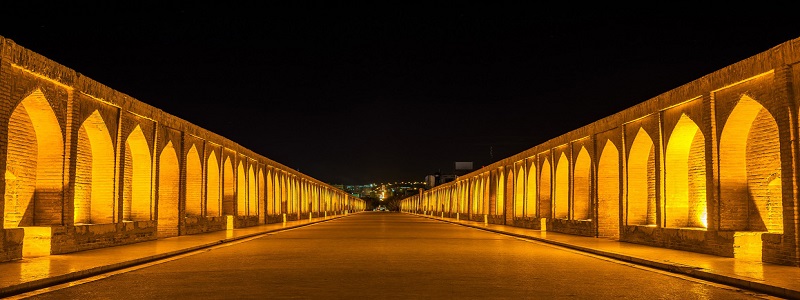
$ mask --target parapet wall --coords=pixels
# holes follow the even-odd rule
[[[798,117],[800,78],[800,39],[794,39],[683,85],[617,113],[571,131],[403,201],[404,210],[418,213],[456,215],[463,218],[565,233],[618,239],[624,241],[732,257],[745,257],[771,263],[800,266],[800,216],[798,200]]]
[[[181,235],[257,225],[284,219],[284,215],[335,214],[364,209],[363,202],[327,184],[263,156],[228,139],[113,89],[0,36],[0,175],[5,184],[0,185],[3,201],[3,260],[18,259],[23,255],[42,255],[71,252]]]

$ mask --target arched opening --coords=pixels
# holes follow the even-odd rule
[[[667,143],[665,161],[666,205],[666,227],[707,227],[707,210],[706,199],[704,137],[696,124],[684,114],[680,118]]]
[[[479,188],[480,188],[479,181],[478,179],[475,179],[472,184],[472,213],[476,214],[479,213],[479,206],[480,208],[479,201],[480,203],[479,197],[480,193]]]
[[[597,185],[598,199],[598,235],[606,237],[619,237],[620,212],[619,208],[620,198],[619,156],[619,152],[613,142],[608,140],[602,150],[598,165],[598,181]]]
[[[221,200],[220,197],[220,173],[218,161],[215,151],[212,150],[207,160],[206,183],[206,216],[220,216],[220,211]]]
[[[537,174],[537,170],[535,164],[532,163],[528,169],[527,174],[527,184],[526,197],[525,216],[530,217],[536,217],[538,212],[537,199],[537,188],[536,184]]]
[[[568,219],[569,215],[569,162],[565,154],[562,153],[556,165],[555,184],[555,214],[554,218]]]
[[[498,173],[499,177],[496,185],[495,210],[494,215],[503,215],[504,211],[505,191],[505,177],[504,173],[501,169]]]
[[[179,165],[176,152],[171,141],[166,144],[159,157],[159,161],[158,212],[157,210],[158,221],[157,225],[159,237],[178,236],[179,216],[179,194],[180,174]]]
[[[294,212],[293,205],[293,198],[294,200],[293,193],[294,191],[293,186],[293,182],[291,178],[292,177],[287,176],[285,179],[284,204],[285,205],[287,214],[292,213]]]
[[[222,211],[222,215],[234,215],[235,212],[234,208],[235,196],[234,173],[232,163],[231,165],[230,157],[227,157],[223,165],[223,188]]]
[[[551,218],[552,205],[551,171],[551,166],[548,159],[545,159],[542,164],[541,173],[541,178],[539,194],[539,218]]]
[[[582,147],[575,161],[573,176],[573,194],[572,198],[573,202],[573,219],[580,220],[588,220],[592,218],[591,213],[591,195],[590,191],[591,181],[591,159],[585,147]]]
[[[253,216],[257,215],[257,205],[258,195],[257,190],[255,173],[253,169],[252,164],[248,169],[248,173],[247,177],[248,177],[247,210],[247,216]]]
[[[280,208],[281,213],[289,213],[288,208],[288,184],[287,179],[285,175],[281,176],[280,177],[280,191],[278,195],[280,196],[278,204]]]
[[[62,211],[61,204],[63,200],[63,158],[64,146],[61,129],[55,114],[42,92],[37,90],[26,98],[12,111],[8,125],[6,169],[4,179],[5,183],[4,228],[26,226],[60,224]]]
[[[128,221],[144,221],[152,219],[151,210],[152,180],[152,160],[150,147],[140,126],[136,126],[127,139],[125,145],[123,196],[123,220]]]
[[[237,192],[236,196],[237,202],[237,215],[242,216],[247,215],[247,182],[246,177],[243,165],[244,164],[240,161],[237,168],[237,180],[236,178],[237,186]]]
[[[523,169],[519,169],[516,175],[516,180],[514,186],[514,217],[524,217],[525,195],[525,178]]]
[[[114,222],[114,194],[114,175],[115,165],[114,150],[110,135],[106,126],[98,111],[94,111],[83,123],[79,130],[77,149],[74,207],[74,224],[101,224]]]
[[[259,207],[263,204],[265,208],[264,214],[266,214],[266,199],[265,195],[266,193],[265,178],[263,169],[258,172],[258,205],[255,207]],[[258,209],[256,214],[258,215],[262,215],[260,209]]]
[[[193,144],[187,154],[186,169],[186,216],[200,216],[202,213],[202,197],[201,193],[202,189],[202,170],[200,158],[196,148]]]
[[[274,194],[276,188],[274,182],[274,174],[271,170],[267,170],[266,181],[266,215],[274,215],[276,210],[275,209],[275,198]]]
[[[719,152],[720,160],[720,230],[783,232],[783,220],[781,188],[781,161],[780,144],[777,124],[772,116],[762,105],[748,97],[743,97],[734,108],[725,124],[721,135]]]
[[[656,225],[656,195],[655,172],[655,149],[651,138],[643,128],[640,128],[631,146],[628,158],[627,173],[628,178],[627,187],[627,224],[634,225]]]

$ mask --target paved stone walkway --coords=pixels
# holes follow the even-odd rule
[[[577,236],[494,224],[418,215],[424,217],[557,245],[598,255],[742,288],[784,298],[800,299],[800,267],[783,266],[696,253],[621,242],[609,239]],[[272,232],[294,228],[344,217],[334,216],[258,226],[162,239],[139,243],[58,255],[53,255],[0,263],[0,296],[5,297],[140,264],[216,245]]]
[[[691,252],[629,243],[603,238],[587,237],[508,226],[422,215],[417,216],[424,217],[514,236],[548,243],[641,265],[690,276],[697,278],[755,291],[774,296],[792,299],[800,299],[800,267],[769,264],[758,261],[750,261]]]

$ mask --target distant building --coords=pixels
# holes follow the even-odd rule
[[[454,174],[457,176],[461,176],[471,172],[475,169],[474,168],[473,162],[455,162],[454,165]]]
[[[437,176],[439,175],[428,175],[426,176],[425,177],[425,182],[428,186],[430,188],[435,187],[437,184]]]
[[[454,174],[441,174],[441,172],[436,172],[435,174],[431,175],[427,175],[425,178],[425,182],[428,186],[430,188],[446,183],[454,181],[458,177]]]

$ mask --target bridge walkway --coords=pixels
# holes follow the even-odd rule
[[[697,253],[623,242],[611,239],[579,236],[510,226],[424,215],[416,215],[429,218],[522,238],[544,242],[580,251],[680,274],[785,298],[800,299],[800,268],[796,267],[762,263],[762,262]]]
[[[508,226],[420,215],[416,216],[429,218],[556,245],[667,271],[786,298],[800,299],[800,267],[783,266],[696,253],[621,242],[610,239],[585,237]],[[341,215],[265,225],[193,235],[175,237],[145,242],[66,254],[29,258],[0,264],[0,297],[5,297],[43,288],[157,260],[221,244],[244,239],[272,232],[295,228],[345,217]]]
[[[0,297],[6,297],[48,287],[158,260],[221,244],[240,240],[268,233],[296,228],[316,223],[337,219],[348,215],[335,215],[331,216],[276,223],[198,234],[173,237],[138,243],[89,250],[65,254],[26,258],[14,261],[0,263]]]

